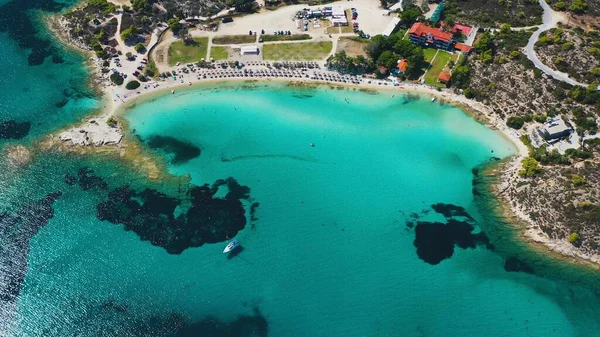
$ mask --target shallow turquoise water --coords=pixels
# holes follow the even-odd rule
[[[504,270],[504,256],[482,246],[465,250],[456,247],[453,256],[437,265],[427,264],[416,255],[414,230],[405,225],[410,213],[429,209],[429,205],[440,202],[463,206],[474,218],[481,219],[471,191],[472,169],[494,156],[503,157],[514,153],[510,142],[473,121],[457,109],[424,100],[409,100],[345,91],[313,90],[286,90],[273,86],[242,90],[219,89],[183,92],[137,106],[126,116],[137,136],[146,139],[153,135],[170,136],[202,147],[201,155],[185,163],[168,167],[173,174],[191,174],[193,183],[200,184],[231,176],[250,188],[252,200],[260,202],[253,228],[248,226],[237,235],[245,250],[230,260],[220,253],[225,244],[211,244],[187,249],[182,255],[171,255],[115,225],[97,220],[93,211],[103,192],[85,191],[48,181],[69,170],[65,157],[45,158],[46,164],[64,162],[43,170],[48,177],[42,185],[61,187],[63,195],[55,204],[56,215],[31,242],[29,270],[18,303],[18,330],[27,336],[50,330],[52,335],[95,335],[108,324],[119,335],[137,335],[149,317],[179,313],[193,321],[208,316],[231,322],[239,315],[251,315],[256,307],[269,323],[269,336],[482,336],[590,336],[599,330],[594,309],[600,306],[592,291],[577,286],[575,274],[571,280],[543,278],[523,273],[509,273]],[[144,185],[116,163],[105,162],[97,173],[103,177],[112,173],[111,188],[129,181]],[[109,299],[128,308],[125,312],[114,312],[102,306]],[[431,213],[421,219],[441,219]],[[498,247],[511,242],[491,242]]]

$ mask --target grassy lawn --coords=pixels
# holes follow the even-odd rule
[[[215,44],[235,44],[252,43],[256,42],[256,36],[248,35],[226,35],[222,36],[217,36],[213,38],[212,43]]]
[[[210,53],[210,57],[217,61],[222,60],[227,60],[229,57],[229,51],[227,47],[212,46],[211,49]]]
[[[292,41],[305,40],[309,40],[313,38],[308,34],[293,34],[291,35],[261,35],[263,42],[280,41]]]
[[[324,59],[332,50],[332,41],[325,41],[323,42],[292,43],[278,44],[265,44],[263,47],[263,58],[266,60],[296,60],[300,61],[307,60],[317,60]]]
[[[207,36],[202,38],[194,38],[194,42],[186,44],[182,41],[176,41],[172,43],[169,47],[168,52],[168,62],[170,66],[174,65],[178,62],[184,63],[199,62],[203,58],[207,58],[207,50],[208,40]]]
[[[430,63],[433,58],[435,55],[437,51],[437,49],[431,48],[424,48],[423,50],[424,52],[425,62]]]
[[[440,50],[428,71],[425,76],[425,83],[430,85],[439,86],[445,86],[437,82],[437,77],[438,79],[439,74],[444,68],[452,55],[450,53],[446,52]]]

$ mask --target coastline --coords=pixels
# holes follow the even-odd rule
[[[427,97],[433,97],[440,101],[458,107],[474,119],[480,121],[488,127],[499,132],[515,146],[516,154],[502,166],[497,184],[491,189],[503,206],[503,216],[513,222],[517,222],[522,238],[532,246],[544,245],[538,249],[547,249],[578,263],[589,263],[598,269],[600,262],[600,255],[588,255],[578,251],[566,242],[551,239],[543,234],[531,219],[520,209],[516,201],[505,197],[501,192],[517,177],[522,160],[529,155],[529,149],[520,141],[518,132],[507,127],[503,120],[491,112],[487,106],[479,102],[468,99],[464,96],[455,94],[446,89],[438,90],[428,86],[410,83],[402,83],[398,86],[374,84],[380,82],[355,84],[340,83],[303,78],[299,79],[289,78],[221,78],[197,80],[183,76],[175,81],[149,82],[148,86],[158,84],[154,88],[143,91],[132,92],[110,85],[102,85],[98,67],[91,57],[85,62],[91,72],[89,83],[101,96],[101,110],[86,118],[77,126],[68,128],[51,135],[41,142],[43,149],[58,148],[63,151],[72,151],[80,154],[93,153],[115,153],[138,169],[144,171],[151,180],[156,180],[166,175],[166,163],[158,161],[152,156],[135,140],[126,133],[126,122],[120,117],[129,107],[169,94],[174,90],[193,90],[227,83],[240,84],[288,83],[298,86],[327,86],[331,88],[337,88],[383,92],[397,92],[401,94],[416,94]],[[121,137],[115,144],[105,144],[109,146],[82,146],[74,145],[59,139],[58,135],[68,130],[83,129],[81,124],[88,122],[91,116],[105,122],[110,118],[118,119]],[[89,54],[82,47],[72,42],[51,26],[50,22],[61,23],[55,17],[48,20],[47,25],[61,43],[78,51],[89,58]]]
[[[592,278],[579,280],[600,291],[597,284],[593,282],[597,277],[597,273],[600,269],[600,263],[596,262],[593,256],[579,256],[560,249],[560,241],[558,244],[543,234],[539,234],[531,227],[536,225],[522,213],[512,207],[511,202],[503,194],[507,172],[511,171],[515,158],[509,157],[502,161],[485,167],[475,179],[483,185],[483,196],[476,197],[478,206],[485,219],[492,222],[499,222],[505,226],[495,226],[493,234],[496,240],[507,241],[514,244],[506,245],[501,253],[507,257],[515,257],[533,268],[536,275],[543,276],[559,276],[563,279],[569,279],[575,270],[586,273],[592,273]],[[486,195],[489,199],[485,200]]]

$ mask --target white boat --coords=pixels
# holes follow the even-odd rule
[[[223,251],[223,253],[228,253],[235,249],[235,248],[239,246],[239,242],[237,239],[233,239],[225,248]]]
[[[434,96],[431,100],[431,102],[434,102],[436,99]]]

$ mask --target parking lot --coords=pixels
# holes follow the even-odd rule
[[[305,8],[312,10],[316,10],[325,7],[325,5],[316,6],[296,5],[283,7],[274,11],[265,11],[257,14],[253,14],[234,19],[232,23],[221,24],[218,31],[218,35],[248,34],[249,30],[260,32],[263,28],[266,32],[273,31],[292,31],[292,33],[298,33],[303,31],[297,28],[295,14]],[[387,15],[388,11],[383,9],[379,8],[379,2],[375,0],[354,0],[352,1],[339,1],[327,4],[326,6],[341,6],[347,9],[351,8],[355,8],[359,14],[356,21],[360,22],[360,29],[366,33],[372,35],[381,34],[393,17]],[[311,23],[308,33],[316,35],[325,35],[325,26],[323,23],[319,28],[314,28]],[[353,18],[348,17],[349,21]]]

